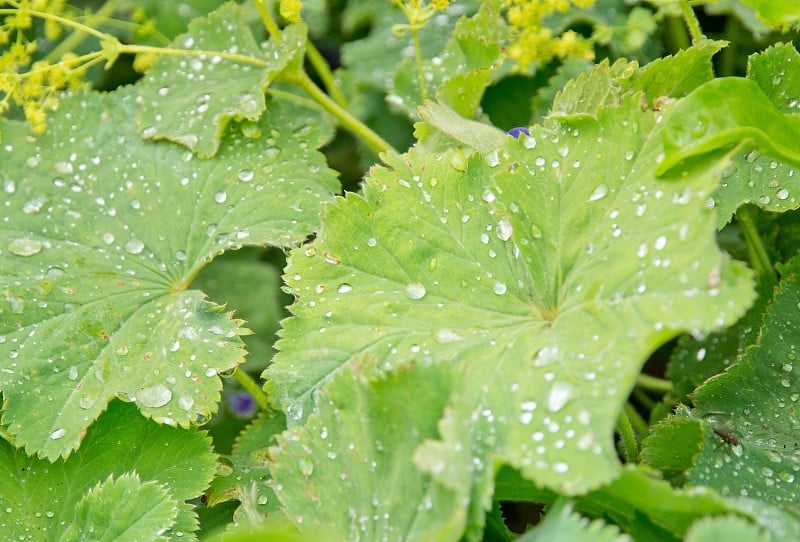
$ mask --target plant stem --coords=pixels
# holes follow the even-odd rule
[[[758,232],[756,221],[756,208],[752,205],[743,205],[737,211],[736,216],[742,230],[748,250],[751,265],[756,272],[760,274],[765,273],[775,276],[775,272],[765,247]]]
[[[427,93],[421,48],[417,29],[413,25],[411,30],[415,52],[415,59],[421,97],[421,102],[424,102],[427,98]]]
[[[301,73],[291,77],[290,82],[296,83],[327,111],[336,117],[346,129],[350,131],[364,141],[377,154],[390,151],[397,152],[390,144],[352,115],[314,84],[305,72]]]
[[[270,11],[266,6],[263,0],[254,0],[254,3],[261,17],[262,23],[269,34],[271,39],[273,39],[278,42],[282,42],[283,38],[282,34]]]
[[[215,51],[192,49],[187,49],[164,47],[157,47],[145,45],[139,45],[125,44],[119,43],[119,53],[129,53],[133,54],[140,53],[150,53],[156,55],[187,56],[204,56],[208,57],[217,56],[225,59],[253,65],[260,67],[266,67],[267,63],[265,60],[247,55],[230,53],[222,51]]]
[[[77,47],[88,35],[85,30],[80,29],[76,29],[73,33],[62,41],[53,49],[47,54],[44,60],[51,64],[57,61],[67,52],[74,51]],[[118,0],[108,0],[100,9],[86,18],[84,24],[93,28],[99,22],[109,18],[116,10],[118,6]]]
[[[622,444],[623,452],[628,463],[637,463],[639,452],[638,447],[638,443],[634,429],[628,414],[627,404],[625,409],[621,414],[618,423],[617,428]]]
[[[266,395],[256,381],[245,370],[238,369],[233,373],[236,379],[239,383],[255,400],[258,404],[261,410],[269,410],[269,402]]]
[[[637,386],[632,392],[632,396],[646,409],[651,412],[657,403],[652,399],[645,392],[642,388]]]
[[[689,31],[691,38],[692,44],[696,44],[702,41],[704,38],[699,22],[692,8],[687,0],[679,0],[679,4],[684,18],[685,23]]]
[[[673,53],[688,48],[690,45],[690,41],[688,36],[686,27],[679,18],[670,16],[665,18],[666,30],[665,40],[669,43],[671,52]]]
[[[639,374],[636,383],[637,387],[644,389],[661,393],[670,393],[673,389],[673,385],[671,381],[664,379],[662,379],[645,374]]]
[[[328,63],[311,41],[309,40],[306,45],[306,56],[313,67],[316,73],[322,81],[327,91],[337,104],[344,108],[347,106],[346,98],[336,83]]]

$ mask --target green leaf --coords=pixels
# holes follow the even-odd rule
[[[705,444],[705,434],[700,423],[685,417],[671,417],[652,427],[650,433],[642,442],[641,460],[644,464],[662,471],[668,471],[668,476],[679,477],[685,471],[693,466],[698,455],[702,450]]]
[[[142,413],[168,424],[186,425],[205,420],[217,407],[221,385],[218,374],[233,369],[244,360],[240,323],[195,290],[185,290],[195,275],[217,253],[246,244],[292,245],[300,241],[317,225],[319,208],[337,186],[321,155],[312,149],[324,139],[312,122],[295,108],[274,104],[259,124],[230,130],[216,159],[202,162],[173,143],[142,141],[128,121],[136,104],[131,89],[102,96],[86,93],[66,97],[43,137],[31,139],[22,125],[4,122],[5,221],[0,222],[0,332],[0,386],[5,400],[3,420],[18,445],[52,459],[65,455],[78,446],[82,434],[114,396],[136,401]],[[80,111],[81,123],[74,123],[74,111]]]
[[[712,79],[714,74],[710,58],[725,46],[725,42],[714,40],[704,40],[699,43],[670,56],[657,59],[638,70],[632,78],[632,89],[643,91],[649,104],[655,104],[661,97],[682,98],[698,87]]]
[[[70,524],[83,525],[93,523],[100,529],[133,529],[154,527],[150,536],[139,536],[143,540],[153,540],[156,531],[173,526],[165,535],[174,537],[189,534],[197,528],[193,511],[184,501],[198,496],[210,482],[215,468],[215,461],[208,438],[201,432],[157,425],[137,415],[134,406],[114,401],[97,422],[87,432],[81,448],[72,454],[68,460],[57,460],[53,463],[30,456],[0,439],[0,510],[5,511],[0,518],[0,528],[7,539],[25,538],[31,533],[41,533],[40,540],[63,540],[67,533],[87,535],[85,530],[74,533],[70,530]],[[128,507],[129,513],[120,513],[123,507]]]
[[[137,87],[141,109],[138,113],[137,122],[142,136],[147,139],[167,139],[184,145],[203,158],[213,156],[218,150],[228,122],[233,119],[258,120],[266,109],[264,91],[277,74],[287,66],[296,55],[301,55],[305,45],[305,27],[301,24],[290,26],[283,31],[284,39],[282,43],[269,42],[263,47],[259,46],[243,18],[242,9],[236,3],[228,2],[205,18],[192,21],[186,34],[179,35],[171,44],[172,49],[187,51],[183,54],[161,54]]]
[[[800,166],[800,153],[790,142],[800,140],[800,117],[795,118],[781,114],[755,82],[746,79],[730,77],[712,80],[696,89],[672,108],[665,117],[664,136],[665,155],[658,165],[656,173],[662,175],[681,161],[691,157],[740,144],[744,141],[753,140],[762,151],[796,166]],[[784,196],[776,191],[775,196],[779,199],[787,199],[795,197],[788,193]]]
[[[723,517],[706,518],[695,522],[687,534],[685,542],[717,542],[722,539],[728,542],[765,542],[770,539],[766,534],[751,523],[737,516],[725,516]]]
[[[715,215],[705,204],[723,163],[693,161],[666,182],[655,179],[656,156],[664,150],[654,112],[641,110],[636,100],[626,100],[623,107],[599,110],[597,119],[585,115],[531,130],[531,137],[507,138],[501,148],[484,156],[473,155],[466,165],[457,150],[433,155],[415,149],[403,156],[387,156],[387,168],[373,168],[364,185],[364,196],[350,195],[327,208],[321,232],[312,244],[292,252],[286,272],[287,284],[297,299],[291,309],[295,317],[285,320],[277,356],[264,375],[292,426],[313,412],[313,394],[355,354],[369,354],[363,371],[381,373],[419,355],[438,363],[464,362],[465,405],[449,410],[446,419],[455,427],[453,436],[441,442],[445,449],[465,448],[464,440],[488,447],[475,460],[486,467],[490,460],[509,463],[543,486],[576,494],[611,480],[619,470],[612,439],[616,419],[645,360],[655,348],[682,330],[714,328],[735,322],[753,298],[749,271],[721,256],[715,244]]]
[[[800,0],[739,0],[744,4],[752,8],[763,21],[774,27],[782,27],[795,26],[800,24]]]
[[[176,503],[171,499],[164,487],[153,482],[141,483],[135,474],[127,473],[115,480],[111,477],[91,488],[76,507],[75,517],[59,540],[66,542],[86,540],[86,534],[91,532],[92,540],[111,542],[121,540],[141,540],[164,541],[169,539],[161,535],[171,527],[177,513]]]
[[[286,428],[285,417],[274,412],[263,413],[239,434],[229,459],[232,469],[229,475],[215,479],[206,494],[208,506],[214,506],[229,500],[239,500],[241,505],[237,513],[236,525],[258,525],[264,517],[278,509],[278,503],[274,493],[267,483],[269,477],[268,468],[272,458],[267,448],[275,444],[275,436]]]
[[[543,522],[519,538],[517,542],[546,542],[556,540],[568,540],[572,542],[626,542],[631,540],[628,536],[622,535],[615,526],[605,524],[600,520],[590,521],[574,513],[571,505],[566,500],[559,500],[546,514]]]
[[[797,170],[797,164],[793,166],[769,154],[752,150],[734,156],[732,165],[726,170],[720,187],[713,197],[719,213],[719,228],[729,222],[733,214],[741,205],[752,203],[769,212],[784,212],[800,207],[800,200],[795,195],[800,187],[800,175]],[[779,111],[785,114],[800,113],[800,100],[795,89],[800,88],[800,70],[787,70],[787,66],[800,65],[800,55],[791,44],[770,47],[763,52],[750,57],[748,67],[748,79],[754,81]]]
[[[582,73],[566,84],[553,101],[550,115],[565,116],[583,113],[595,115],[601,107],[619,106],[621,99],[621,94],[620,90],[629,88],[629,80],[637,70],[638,64],[634,62],[629,62],[624,59],[619,59],[611,66],[607,60],[603,61],[588,72]]]
[[[757,344],[747,350],[739,361],[719,377],[709,380],[695,392],[693,415],[705,422],[707,445],[688,476],[692,484],[710,486],[725,495],[745,495],[772,503],[795,503],[800,497],[796,477],[800,467],[800,423],[797,412],[800,396],[800,373],[796,364],[800,347],[800,331],[794,323],[800,301],[800,261],[796,258],[782,268],[782,280],[773,302],[767,311]]]
[[[284,506],[284,513],[302,529],[323,529],[329,540],[457,540],[463,531],[465,516],[463,509],[469,482],[469,472],[463,472],[458,484],[452,486],[435,482],[429,475],[419,470],[414,463],[426,459],[415,457],[415,450],[424,440],[438,437],[437,424],[447,403],[454,372],[450,367],[425,363],[411,364],[376,380],[366,380],[363,370],[369,363],[366,357],[357,356],[347,368],[334,376],[319,397],[319,410],[309,417],[305,425],[292,428],[278,437],[278,447],[272,449],[273,463],[271,467],[275,491]],[[436,461],[440,472],[454,467],[439,457]]]
[[[425,93],[420,83],[417,62],[412,58],[405,58],[394,73],[394,81],[388,101],[415,120],[417,113],[416,108],[429,98],[435,96],[438,102],[446,104],[463,117],[471,118],[479,111],[481,99],[486,88],[492,82],[492,73],[503,61],[502,41],[507,33],[504,20],[500,15],[498,2],[483,2],[477,14],[469,18],[462,17],[456,25],[451,39],[443,49],[421,61],[425,82]],[[427,24],[440,26],[436,17]]]

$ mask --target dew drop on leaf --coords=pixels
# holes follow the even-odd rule
[[[339,293],[346,293],[350,292],[353,289],[351,285],[347,283],[343,283],[338,286],[337,291]]]
[[[66,433],[66,431],[64,428],[60,428],[51,432],[49,436],[50,439],[55,440],[62,438]]]
[[[166,405],[172,399],[172,391],[162,384],[157,384],[142,389],[137,395],[137,402],[145,407],[156,408]]]
[[[552,412],[559,412],[574,396],[574,390],[572,386],[566,383],[556,382],[551,388],[547,400],[547,409]]]
[[[605,184],[601,184],[589,195],[588,202],[594,202],[604,198],[608,193],[608,188]]]
[[[16,255],[25,257],[37,254],[43,249],[43,243],[38,240],[24,237],[11,240],[7,247],[10,252]]]
[[[136,255],[142,253],[144,247],[144,243],[138,239],[134,238],[127,241],[124,245],[124,249],[131,254]]]
[[[499,220],[497,227],[497,235],[500,240],[506,241],[512,237],[513,231],[513,227],[508,217],[504,217]]]
[[[411,283],[406,286],[404,290],[405,294],[409,299],[416,300],[422,299],[427,293],[425,286],[419,283]]]

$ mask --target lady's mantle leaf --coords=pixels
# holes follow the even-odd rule
[[[547,542],[555,540],[561,540],[573,542],[627,542],[631,540],[628,536],[622,535],[615,526],[604,524],[600,519],[592,522],[573,512],[572,506],[563,500],[559,500],[548,511],[543,521],[517,540],[521,542]]]
[[[177,512],[176,501],[172,500],[164,487],[153,482],[141,483],[136,474],[126,474],[115,480],[111,477],[93,487],[77,505],[75,517],[59,540],[66,542],[86,540],[87,533],[92,533],[91,540],[112,542],[120,540],[134,540],[167,541],[168,537],[162,536],[173,524]]]
[[[274,488],[288,517],[301,528],[323,529],[328,540],[458,540],[463,530],[466,517],[463,507],[468,494],[469,471],[461,471],[461,483],[453,486],[438,483],[415,467],[411,457],[421,442],[438,437],[437,424],[448,401],[454,370],[444,365],[412,364],[376,380],[366,380],[362,371],[366,359],[358,355],[346,369],[335,376],[319,397],[319,410],[310,416],[305,425],[292,428],[278,437],[278,447],[272,449]],[[445,469],[445,462],[439,460],[440,469]]]
[[[212,157],[217,151],[227,123],[234,118],[255,121],[265,112],[264,90],[276,74],[285,68],[290,61],[305,49],[305,26],[297,25],[285,29],[285,43],[268,42],[263,49],[258,45],[243,17],[241,7],[230,1],[205,18],[195,20],[189,24],[188,33],[180,35],[172,42],[171,48],[187,50],[183,55],[161,55],[137,87],[142,108],[137,117],[142,136],[148,139],[168,139],[184,145],[202,157]]]
[[[87,433],[82,447],[67,460],[57,460],[53,463],[30,456],[0,439],[0,529],[5,539],[22,539],[35,532],[38,540],[74,540],[66,535],[86,534],[86,530],[76,533],[70,531],[70,525],[88,526],[91,521],[100,533],[104,529],[134,529],[147,527],[139,521],[149,516],[148,525],[156,526],[148,536],[139,536],[139,540],[154,540],[156,530],[172,529],[164,535],[185,536],[197,529],[194,513],[184,501],[198,496],[212,479],[215,463],[209,439],[196,430],[183,430],[154,424],[137,415],[134,407],[115,401]],[[134,510],[147,511],[141,518],[133,515]],[[129,507],[130,514],[121,514],[120,506]],[[139,490],[149,503],[133,493]],[[135,539],[122,537],[108,540]],[[148,510],[144,505],[154,506]]]
[[[711,486],[723,494],[748,496],[772,503],[794,503],[800,500],[797,478],[800,467],[800,369],[800,330],[793,322],[800,304],[800,259],[795,258],[782,270],[783,280],[772,304],[768,309],[757,345],[747,350],[740,360],[723,374],[709,381],[697,390],[693,397],[695,404],[694,415],[706,421],[707,446],[688,475],[695,484]]]
[[[130,90],[106,96],[83,94],[68,97],[45,135],[31,140],[16,123],[5,123],[2,157],[5,198],[4,217],[0,224],[0,385],[5,401],[3,419],[19,445],[52,459],[77,448],[83,433],[114,395],[136,401],[142,412],[165,423],[185,425],[204,419],[216,409],[221,384],[216,374],[233,369],[243,360],[240,323],[206,300],[201,292],[184,290],[198,270],[217,253],[246,244],[290,245],[302,239],[317,222],[320,202],[329,198],[337,183],[313,148],[320,140],[319,132],[306,119],[274,105],[261,123],[246,127],[247,136],[232,128],[215,160],[202,161],[170,142],[143,142],[128,121],[136,105]],[[306,134],[305,143],[295,139],[295,128]]]
[[[364,196],[352,195],[328,207],[322,230],[314,243],[292,252],[285,279],[297,299],[291,310],[295,316],[285,321],[279,355],[265,374],[293,424],[302,421],[313,409],[312,393],[356,353],[369,354],[362,371],[382,372],[415,357],[442,364],[461,361],[465,406],[447,412],[446,421],[458,429],[441,446],[464,449],[464,434],[484,448],[475,462],[488,472],[493,461],[508,462],[537,483],[563,491],[580,492],[612,479],[619,465],[611,439],[618,413],[643,363],[654,348],[683,329],[711,329],[734,322],[753,298],[749,271],[721,256],[715,243],[715,215],[705,204],[722,167],[721,161],[687,161],[667,182],[655,179],[656,157],[663,152],[661,132],[653,111],[642,111],[636,98],[617,108],[600,109],[597,118],[583,116],[532,129],[530,137],[508,138],[500,149],[465,161],[463,153],[426,154],[419,151],[387,158],[388,168],[373,168],[364,186]]]
[[[685,538],[686,542],[717,542],[721,540],[728,542],[765,542],[770,539],[767,534],[748,521],[737,516],[707,518],[697,521],[688,532]]]
[[[780,161],[774,156],[753,150],[735,155],[730,167],[726,169],[721,185],[713,197],[718,210],[718,224],[720,228],[729,222],[734,212],[743,204],[752,203],[770,212],[783,212],[798,208],[800,200],[797,194],[800,189],[800,166]],[[797,116],[800,112],[800,96],[797,91],[800,86],[800,70],[787,68],[791,66],[800,66],[800,55],[792,44],[774,46],[750,57],[748,64],[748,79],[754,81],[781,114]]]
[[[763,21],[775,27],[795,26],[800,25],[800,2],[797,0],[741,0],[742,3],[752,8]]]

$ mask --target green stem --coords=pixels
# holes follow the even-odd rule
[[[692,8],[687,0],[679,0],[679,3],[685,23],[689,31],[692,43],[696,44],[702,41],[704,38],[699,22]]]
[[[44,60],[50,64],[57,62],[65,53],[73,51],[85,40],[88,35],[85,30],[76,29],[73,33],[62,41],[46,55]],[[100,22],[109,18],[116,10],[118,6],[118,0],[108,0],[100,9],[86,18],[84,24],[93,28]]]
[[[316,73],[322,81],[327,91],[337,104],[344,108],[347,108],[347,102],[345,97],[338,85],[336,83],[327,61],[323,57],[311,41],[308,41],[306,47],[306,56],[313,67]]]
[[[630,463],[634,463],[638,462],[639,449],[638,448],[638,443],[634,429],[626,408],[621,414],[618,422],[617,429],[621,439],[622,447],[626,462]]]
[[[728,41],[728,45],[720,51],[719,55],[718,74],[719,77],[731,76],[735,74],[737,55],[737,46],[738,40],[734,38],[744,31],[737,23],[736,17],[728,16],[724,30],[724,36]]]
[[[670,16],[665,18],[666,28],[666,40],[669,44],[670,50],[674,53],[687,48],[690,46],[690,42],[686,27],[679,18]]]
[[[271,38],[280,43],[283,39],[282,34],[270,11],[266,6],[263,0],[254,0],[254,3],[258,11],[264,26]]]
[[[203,56],[208,57],[217,56],[224,59],[254,65],[260,67],[266,67],[267,63],[265,60],[251,56],[240,54],[229,53],[222,51],[187,49],[141,45],[124,44],[120,43],[118,49],[120,53],[128,53],[132,54],[143,53],[150,53],[156,55],[185,56]]]
[[[352,115],[318,87],[313,82],[305,72],[301,73],[291,77],[290,81],[298,85],[310,95],[314,101],[318,103],[327,111],[336,117],[345,128],[361,139],[377,154],[390,151],[397,152],[390,144]]]
[[[256,401],[261,409],[262,410],[269,410],[269,402],[266,395],[256,381],[245,371],[241,369],[237,369],[234,373],[235,378],[240,384]]]
[[[419,85],[422,103],[427,99],[427,93],[421,48],[417,28],[412,26],[411,30],[415,52],[415,58],[417,70],[417,74],[419,81]]]
[[[765,247],[758,232],[756,221],[756,207],[752,205],[743,205],[737,211],[736,216],[743,233],[748,250],[751,265],[758,274],[767,273],[775,277],[775,272]]]
[[[632,397],[636,399],[641,406],[650,411],[655,407],[656,403],[643,389],[637,386],[632,392]]]
[[[645,374],[640,374],[637,378],[636,386],[640,388],[661,393],[670,393],[673,389],[673,385],[671,381],[655,377]]]

